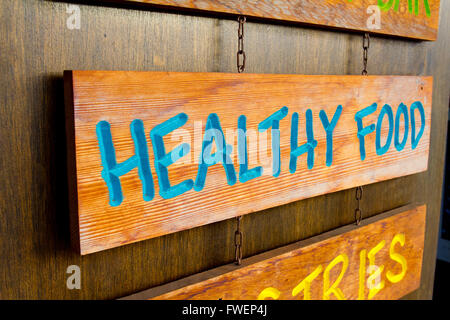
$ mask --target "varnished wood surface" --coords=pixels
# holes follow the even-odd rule
[[[28,0],[3,0],[0,9],[0,84],[0,181],[0,296],[4,299],[104,299],[121,297],[232,262],[234,258],[234,219],[229,220],[81,257],[70,248],[65,133],[62,70],[116,70],[204,72],[236,72],[237,25],[235,21],[123,8],[107,7],[77,3],[81,10],[81,30],[69,30],[66,26],[68,2]],[[431,298],[439,221],[449,95],[450,1],[441,1],[440,34],[436,42],[418,42],[372,37],[368,65],[369,74],[390,75],[429,75],[434,77],[432,120],[429,164],[427,172],[365,186],[361,204],[365,218],[417,200],[428,205],[421,287],[406,298]],[[362,36],[357,34],[248,22],[245,29],[246,73],[348,74],[359,75],[362,69]],[[350,189],[301,201],[245,216],[242,221],[244,236],[243,255],[247,257],[313,236],[353,222],[356,203],[354,189]],[[73,264],[81,266],[81,290],[68,290],[66,286],[66,268]]]
[[[431,118],[431,101],[432,79],[427,77],[363,76],[313,76],[262,74],[81,71],[73,71],[66,74],[68,100],[66,106],[69,119],[68,130],[74,124],[75,136],[68,144],[75,143],[75,150],[76,172],[70,174],[73,178],[74,207],[72,233],[80,232],[75,244],[82,255],[219,221],[303,199],[424,171],[427,169]],[[264,171],[262,176],[243,183],[239,181],[229,186],[222,163],[208,168],[204,190],[199,191],[191,190],[170,199],[161,198],[155,166],[154,145],[147,133],[160,124],[182,113],[188,116],[187,123],[173,132],[183,134],[183,141],[190,144],[190,152],[183,158],[168,167],[170,185],[174,186],[188,179],[196,180],[203,136],[208,116],[213,113],[219,117],[220,125],[232,150],[229,156],[239,180],[239,170],[236,139],[230,140],[230,132],[236,133],[238,117],[245,114],[247,131],[256,132],[260,122],[285,106],[290,110],[280,124],[281,174],[276,177],[272,176],[271,139],[259,136],[257,146],[249,137],[248,148],[249,168],[262,166]],[[108,121],[118,164],[136,154],[130,132],[130,125],[135,118],[143,121],[156,196],[150,201],[144,201],[141,180],[135,169],[119,177],[124,201],[115,207],[110,204],[110,194],[101,173],[103,169],[96,127],[100,121]],[[363,119],[364,126],[375,124],[384,104],[390,104],[395,115],[400,104],[405,104],[409,113],[410,105],[419,100],[425,108],[425,130],[416,148],[411,148],[411,129],[409,129],[405,148],[398,152],[392,143],[387,153],[378,156],[375,150],[375,131],[365,137],[366,159],[361,160],[355,113],[375,103],[378,110]],[[317,146],[314,150],[314,167],[308,170],[305,154],[298,158],[295,174],[290,172],[291,117],[296,111],[299,115],[298,134],[298,146],[306,142],[305,112],[312,109],[312,126]],[[326,167],[327,138],[319,117],[319,111],[325,111],[330,121],[339,105],[343,108],[333,134],[333,163]],[[169,133],[164,139],[166,153],[180,144],[180,138],[173,139]],[[386,139],[389,125],[386,118],[380,129],[382,144]],[[422,123],[416,110],[415,127],[417,133]],[[400,122],[400,142],[404,133],[404,125]]]
[[[418,288],[420,284],[425,227],[426,206],[409,205],[364,220],[360,226],[353,224],[280,248],[257,255],[243,260],[241,266],[229,265],[221,267],[123,298],[127,300],[139,299],[174,300],[250,300],[263,299],[266,292],[275,293],[279,300],[303,300],[338,299],[334,290],[329,295],[328,290],[342,274],[342,279],[336,284],[343,294],[338,298],[349,300],[393,300],[398,299]],[[379,268],[379,291],[374,290],[376,284],[371,278],[374,274],[375,266]],[[310,289],[293,290],[306,281],[310,281]],[[324,282],[327,277],[329,284],[324,287]],[[374,264],[370,265],[369,254]],[[340,262],[333,266],[335,260]]]
[[[258,1],[246,0],[128,0],[102,0],[106,1],[143,3],[148,5],[170,7],[174,10],[187,9],[248,16],[266,19],[281,20],[335,28],[363,31],[369,31],[375,33],[429,40],[436,40],[438,32],[440,0],[426,0],[430,11],[428,16],[424,0],[418,2],[417,15],[415,2],[411,2],[411,7],[407,0],[383,1],[386,5],[385,10],[380,10],[381,21],[379,29],[369,28],[367,21],[374,11],[368,10],[369,6],[378,4],[379,0],[326,0],[322,1],[312,0],[287,0],[283,1],[267,0]],[[398,1],[398,9],[396,6]]]

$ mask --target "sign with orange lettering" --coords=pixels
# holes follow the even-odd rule
[[[325,299],[356,299],[398,299],[418,288],[420,284],[426,215],[426,205],[403,207],[362,221],[361,226],[349,225],[318,236],[243,260],[242,266],[229,265],[221,267],[127,297],[124,299],[209,299],[214,300],[255,299]]]
[[[89,71],[66,72],[67,121],[73,244],[84,254],[163,235],[242,215],[314,196],[420,172],[427,170],[430,133],[432,78],[409,76],[321,76],[253,74]]]
[[[439,16],[440,0],[311,0],[293,0],[285,1],[263,0],[256,1],[246,0],[228,0],[224,1],[210,0],[193,1],[189,0],[120,0],[124,2],[134,2],[168,8],[174,7],[186,10],[205,11],[246,16],[272,20],[280,20],[304,23],[310,25],[314,25],[384,34],[428,40],[436,40],[439,23]]]

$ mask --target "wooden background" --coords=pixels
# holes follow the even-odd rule
[[[229,19],[150,10],[131,5],[79,3],[81,10],[81,30],[69,30],[66,26],[68,2],[28,0],[2,0],[0,10],[0,149],[0,299],[19,298],[98,299],[117,298],[231,262],[235,256],[233,240],[235,224],[233,219],[81,257],[70,249],[65,147],[64,106],[62,72],[66,69],[77,69],[236,72],[237,22]],[[372,37],[368,68],[370,74],[434,75],[432,122],[429,167],[428,172],[370,185],[364,188],[362,204],[364,216],[370,216],[412,202],[424,202],[428,209],[421,287],[407,298],[431,298],[434,274],[440,207],[450,81],[450,1],[442,1],[438,42],[421,42],[381,37]],[[246,71],[255,73],[360,74],[362,67],[362,38],[359,34],[315,29],[284,24],[255,23],[249,20],[245,28]],[[247,215],[242,220],[245,257],[318,234],[352,222],[356,203],[354,190],[346,190]],[[73,264],[81,267],[81,290],[66,289],[67,267]]]

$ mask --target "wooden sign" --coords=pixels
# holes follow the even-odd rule
[[[69,163],[74,244],[84,254],[203,225],[310,197],[415,173],[427,170],[430,132],[432,78],[400,76],[322,76],[245,74],[88,71],[65,72]]]
[[[115,0],[120,1],[148,4],[159,7],[177,7],[185,10],[204,11],[227,14],[242,15],[249,17],[296,22],[313,25],[383,34],[427,40],[436,40],[439,26],[439,18],[440,0],[310,0],[291,0],[285,1],[263,0],[258,1],[250,0],[243,1],[231,0],[128,0]]]
[[[324,234],[243,260],[242,266],[230,265],[224,266],[155,288],[135,294],[124,299],[182,299],[228,300],[241,299],[245,300],[268,299],[290,300],[295,299],[342,299],[398,299],[418,288],[420,284],[425,227],[426,205],[416,207],[412,206],[404,207],[362,221],[361,226],[349,225]]]

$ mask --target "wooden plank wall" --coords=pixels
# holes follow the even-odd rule
[[[233,238],[235,223],[233,219],[81,257],[70,249],[65,147],[64,106],[62,73],[64,69],[234,72],[236,68],[237,23],[233,20],[147,10],[130,5],[95,5],[78,2],[81,10],[81,30],[71,30],[66,27],[67,6],[74,3],[31,0],[3,0],[0,9],[0,80],[0,237],[0,299],[14,298],[103,299],[120,297],[231,262],[234,256]],[[369,54],[369,74],[434,75],[432,122],[429,167],[428,172],[365,186],[362,206],[365,216],[371,216],[411,202],[424,202],[428,209],[421,288],[407,298],[431,298],[437,243],[449,95],[450,35],[450,2],[442,0],[440,30],[437,42],[419,42],[407,40],[373,37]],[[256,73],[341,74],[360,74],[362,67],[362,39],[361,35],[276,24],[250,22],[245,27],[246,71]],[[246,257],[312,236],[349,223],[353,220],[356,203],[352,189],[293,203],[246,216],[241,220],[245,239],[243,252]],[[67,290],[66,285],[68,265],[79,265],[81,269],[81,290]]]

